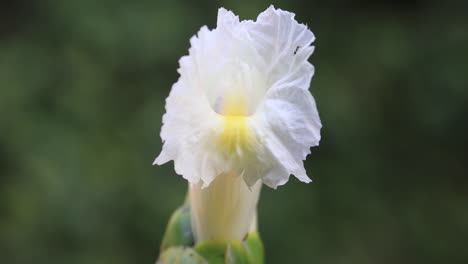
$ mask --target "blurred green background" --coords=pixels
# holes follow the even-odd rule
[[[223,6],[234,11],[242,19],[255,19],[271,2],[245,1],[91,1],[10,1],[0,3],[0,262],[5,264],[28,263],[153,263],[157,256],[162,234],[171,212],[183,202],[187,183],[175,174],[171,164],[160,167],[150,165],[162,147],[159,135],[165,99],[177,77],[178,58],[188,53],[189,39],[203,25],[215,27],[217,8]],[[264,187],[259,207],[259,224],[266,250],[266,263],[468,263],[468,139],[468,2],[445,1],[271,1],[277,7],[295,12],[298,21],[308,24],[317,37],[315,53],[310,60],[317,67],[311,90],[317,101],[323,124],[321,144],[306,161],[306,169],[315,182],[305,185],[292,178],[289,183],[275,191]]]

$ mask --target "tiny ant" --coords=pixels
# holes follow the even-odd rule
[[[301,46],[297,46],[294,52],[294,55],[296,55],[298,51]]]

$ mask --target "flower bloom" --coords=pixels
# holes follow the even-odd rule
[[[174,84],[166,101],[166,113],[163,117],[161,136],[164,143],[161,154],[155,159],[155,164],[163,164],[173,159],[175,171],[190,182],[190,197],[196,240],[215,239],[219,232],[226,232],[226,225],[232,228],[233,235],[221,235],[225,237],[238,239],[245,235],[255,218],[255,210],[261,183],[274,188],[287,182],[291,174],[304,182],[310,182],[302,163],[310,152],[310,148],[319,144],[321,123],[314,99],[308,89],[315,68],[307,61],[313,51],[314,35],[307,27],[293,19],[295,14],[271,7],[261,13],[255,21],[241,21],[231,12],[221,8],[218,13],[217,27],[210,31],[205,25],[190,41],[189,55],[180,59],[179,80]],[[209,221],[211,233],[202,231]]]

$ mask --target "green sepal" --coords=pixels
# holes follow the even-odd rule
[[[210,263],[206,260],[195,251],[194,249],[190,248],[186,248],[181,258],[180,264],[208,264]]]
[[[248,257],[244,248],[243,243],[245,242],[235,241],[229,241],[227,245],[227,247],[225,257],[225,263],[228,264],[250,264],[249,260],[248,262]]]
[[[170,247],[177,246],[190,247],[194,245],[194,240],[191,225],[190,212],[190,208],[188,204],[184,204],[173,213],[170,219],[163,238],[161,245],[161,252]]]
[[[250,232],[243,241],[229,241],[224,243],[220,242],[206,241],[194,245],[194,239],[191,227],[190,208],[188,204],[184,204],[173,213],[170,219],[161,244],[161,252],[157,264],[264,264],[264,249],[258,232]]]
[[[165,250],[161,255],[157,263],[155,264],[209,264],[207,261],[191,248],[176,247],[172,247]]]
[[[156,264],[175,264],[183,253],[184,249],[185,248],[179,247],[172,247],[162,251],[162,252],[159,257],[158,262],[157,260]]]
[[[209,241],[205,241],[198,244],[194,247],[194,250],[202,256],[211,264],[225,264],[226,243],[221,243]]]
[[[263,244],[260,237],[258,232],[251,232],[250,234],[249,232],[247,239],[242,243],[244,248],[246,252],[249,263],[264,263],[264,251]]]
[[[264,262],[264,249],[260,238],[258,232],[251,232],[244,241],[235,241],[231,240],[226,243],[222,243],[209,241],[205,241],[200,243],[195,246],[195,251],[205,258],[211,264],[260,264]]]

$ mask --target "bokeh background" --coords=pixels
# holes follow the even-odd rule
[[[132,1],[90,0],[44,1],[9,0],[0,3],[0,262],[5,264],[42,263],[153,263],[157,256],[162,235],[171,212],[183,202],[187,183],[174,173],[172,164],[156,167],[150,165],[162,147],[159,135],[165,99],[177,77],[178,58],[188,53],[189,39],[202,25],[215,26],[218,7],[223,6],[232,10],[243,19],[255,19],[271,2],[247,1]],[[313,150],[306,162],[307,171],[315,182],[305,185],[292,178],[289,183],[275,191],[264,187],[259,207],[259,224],[265,247],[267,263],[468,263],[468,128],[468,1],[299,1],[271,1],[277,7],[295,12],[298,20],[309,25],[317,37],[315,53],[310,60],[317,67],[311,90],[317,101],[323,124],[321,145]]]

